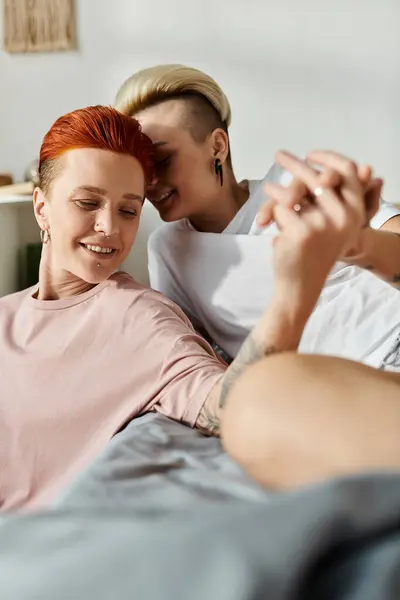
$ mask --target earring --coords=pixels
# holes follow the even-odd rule
[[[223,186],[223,167],[221,162],[219,158],[215,159],[215,165],[214,163],[215,172],[220,181],[220,185]]]
[[[47,229],[45,230],[41,229],[40,232],[40,239],[42,243],[43,244],[47,244],[50,240],[51,239],[49,230]]]

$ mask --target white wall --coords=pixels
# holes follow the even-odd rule
[[[20,178],[26,165],[37,153],[43,134],[60,114],[88,104],[113,102],[114,95],[121,82],[135,70],[161,62],[182,62],[205,70],[215,77],[228,94],[234,110],[231,133],[234,162],[238,177],[262,177],[271,162],[275,149],[283,147],[301,153],[315,147],[329,147],[343,151],[363,161],[371,161],[386,181],[385,199],[400,201],[400,0],[191,0],[77,0],[79,48],[77,53],[30,55],[9,55],[0,50],[0,170],[11,170],[16,178]],[[135,255],[143,258],[145,230],[153,226],[156,218],[153,212],[147,210],[139,243],[131,260],[132,267],[140,278],[145,277],[144,265],[135,266]]]

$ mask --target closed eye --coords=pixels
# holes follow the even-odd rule
[[[168,166],[170,162],[171,158],[171,156],[167,156],[167,157],[161,160],[157,161],[156,162],[155,164],[156,168],[159,168]]]
[[[99,202],[92,200],[75,200],[75,204],[80,208],[90,211],[97,210],[99,207]],[[138,213],[136,209],[132,208],[123,208],[125,209],[120,209],[120,213],[125,217],[132,218],[136,217]]]
[[[121,209],[121,214],[128,218],[132,218],[137,216],[137,212],[136,209]]]
[[[76,200],[75,202],[78,207],[88,210],[95,210],[98,206],[98,202],[91,200]]]

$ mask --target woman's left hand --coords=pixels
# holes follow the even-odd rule
[[[292,209],[299,209],[304,203],[312,199],[312,186],[316,176],[318,177],[318,185],[320,189],[330,188],[340,192],[344,203],[348,204],[350,209],[363,218],[362,223],[358,219],[354,219],[354,235],[353,240],[342,259],[346,258],[362,251],[363,235],[366,226],[378,210],[383,182],[381,179],[372,178],[372,169],[368,165],[359,167],[354,162],[339,154],[329,151],[315,151],[307,154],[307,161],[302,160],[286,152],[278,152],[275,157],[278,164],[291,173],[294,177],[289,187],[268,183],[264,184],[265,191],[271,198],[263,205],[258,216],[258,224],[265,227],[273,221],[274,208],[277,203]],[[323,168],[321,172],[312,167],[310,163],[316,164]]]

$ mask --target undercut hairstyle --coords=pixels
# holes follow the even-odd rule
[[[130,118],[111,107],[103,106],[92,106],[73,111],[57,119],[45,136],[40,150],[39,167],[39,185],[45,194],[49,192],[53,180],[60,173],[61,165],[59,158],[67,151],[79,148],[96,148],[131,156],[137,159],[143,169],[146,181],[150,181],[153,175],[154,163],[154,154],[153,145],[149,137],[143,133],[137,120]]]
[[[184,125],[190,132],[195,141],[202,142],[216,129],[220,128],[226,132],[229,140],[228,130],[231,120],[231,111],[229,102],[226,96],[214,79],[200,70],[177,64],[166,64],[157,66],[139,71],[130,77],[123,83],[116,96],[115,107],[121,112],[132,117],[149,107],[159,104],[168,100],[181,99],[185,100],[187,108],[184,118]],[[226,161],[231,166],[230,150]]]

